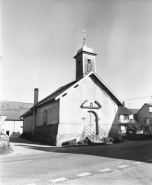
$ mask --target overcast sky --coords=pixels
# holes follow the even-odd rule
[[[144,102],[149,102],[152,95],[152,0],[1,0],[1,49],[0,53],[1,57],[1,99],[22,102],[33,102],[34,87],[39,88],[39,100],[44,98],[61,86],[75,80],[75,59],[73,58],[76,54],[77,50],[81,48],[83,43],[83,37],[82,30],[87,29],[87,46],[92,48],[97,55],[96,59],[97,73],[100,77],[122,101],[134,98],[149,97],[141,99],[126,101],[126,105],[132,108],[140,108]]]

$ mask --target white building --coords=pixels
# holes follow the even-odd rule
[[[96,73],[96,55],[92,49],[88,47],[84,44],[82,48],[78,50],[77,54],[74,56],[76,64],[76,79],[72,82],[61,87],[39,102],[38,101],[38,89],[35,89],[35,101],[34,105],[31,109],[21,116],[24,120],[23,127],[23,135],[28,137],[33,136],[33,140],[53,145],[61,146],[62,143],[68,140],[73,139],[82,140],[83,136],[88,137],[93,140],[97,140],[103,137],[118,137],[119,133],[119,121],[121,113],[119,107],[122,107],[121,111],[124,106],[122,102],[108,86]]]
[[[23,131],[23,120],[20,119],[20,116],[24,113],[30,108],[34,105],[30,103],[12,102],[7,102],[1,101],[0,104],[0,129],[1,131],[11,137],[12,133],[16,133],[21,134]]]

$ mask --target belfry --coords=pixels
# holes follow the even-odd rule
[[[93,49],[90,48],[86,46],[86,39],[84,36],[84,40],[82,48],[80,48],[77,52],[77,53],[74,57],[76,60],[76,80],[78,80],[82,78],[86,75],[92,71],[94,71],[96,74],[96,65],[95,56],[98,55],[94,53]],[[85,32],[86,34],[86,31]]]

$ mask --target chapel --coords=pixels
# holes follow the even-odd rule
[[[36,141],[56,146],[61,146],[63,142],[73,139],[76,139],[77,141],[82,140],[86,137],[89,137],[93,142],[101,140],[104,137],[110,136],[116,138],[119,134],[119,108],[124,107],[123,103],[116,95],[96,73],[96,53],[90,48],[86,44],[86,39],[84,38],[83,46],[79,49],[74,57],[76,64],[76,75],[75,80],[61,87],[42,100],[38,102],[38,89],[34,89],[34,106],[21,116],[23,119],[23,135],[32,138]]]

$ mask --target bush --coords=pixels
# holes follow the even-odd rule
[[[68,146],[71,145],[69,146],[76,145],[77,144],[77,140],[75,139],[67,141],[66,141],[62,143],[62,146]]]
[[[131,122],[127,124],[126,131],[127,135],[129,135],[131,133],[135,134],[139,129],[139,123],[136,122],[132,123]]]
[[[0,154],[4,154],[11,153],[13,151],[11,147],[10,146],[9,142],[5,141],[2,141],[1,139],[0,144]]]

